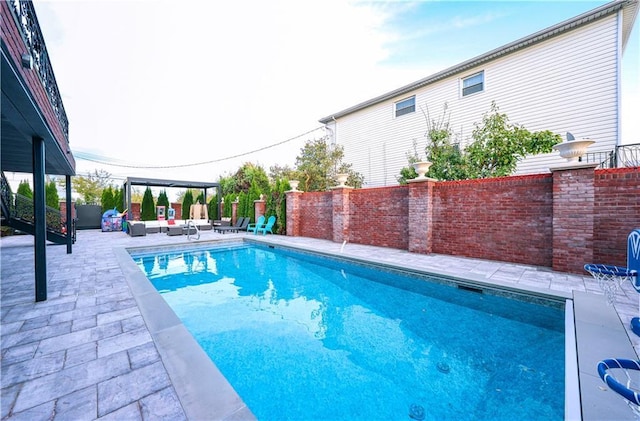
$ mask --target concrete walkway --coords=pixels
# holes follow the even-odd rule
[[[184,236],[170,237],[162,233],[132,238],[121,232],[103,233],[98,230],[80,231],[72,254],[68,255],[64,246],[47,246],[48,278],[48,301],[34,303],[33,237],[24,235],[1,238],[1,327],[2,373],[1,420],[89,420],[200,419],[192,405],[187,379],[177,377],[148,315],[149,309],[141,309],[139,294],[130,282],[130,275],[118,260],[124,248],[193,243]],[[399,250],[349,244],[344,245],[322,240],[278,236],[250,237],[279,245],[297,247],[467,279],[480,283],[533,291],[537,293],[564,296],[581,293],[598,306],[604,302],[600,288],[591,277],[557,273],[544,268],[438,255],[418,255]],[[619,293],[612,322],[625,336],[616,338],[613,345],[640,348],[640,338],[628,332],[628,321],[638,313],[638,294],[626,284]],[[239,401],[217,412],[216,419],[252,419],[251,412]],[[204,230],[199,242],[245,237],[246,234],[220,234]],[[612,401],[617,408],[612,412],[605,408],[604,413],[617,414],[631,412],[617,395]],[[208,390],[211,402],[196,402],[197,405],[218,405],[214,390]],[[602,346],[593,342],[592,347]]]

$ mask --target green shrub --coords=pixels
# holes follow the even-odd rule
[[[151,187],[147,187],[143,196],[141,207],[141,220],[145,221],[156,220],[156,210],[152,192],[150,188]]]

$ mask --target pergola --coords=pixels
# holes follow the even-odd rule
[[[124,198],[126,209],[132,209],[131,196],[132,198],[131,191],[132,186],[164,187],[187,188],[201,189],[204,190],[204,198],[206,203],[207,194],[207,190],[213,188],[217,188],[217,196],[218,206],[219,208],[221,197],[220,183],[207,182],[187,181],[156,179],[145,178],[127,177],[124,183]]]

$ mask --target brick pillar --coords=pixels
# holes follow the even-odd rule
[[[237,211],[239,203],[237,199],[236,201],[232,202],[232,210],[231,221],[231,225],[235,225],[235,223],[237,220]]]
[[[302,192],[295,190],[286,191],[286,236],[300,236],[301,229],[300,222],[302,216],[300,206],[300,199]]]
[[[174,220],[179,219],[181,219],[182,204],[181,203],[173,202],[175,203],[171,203],[170,206],[173,210],[174,208]]]
[[[64,224],[66,224],[66,201],[60,201],[59,203],[61,216],[63,225]],[[76,212],[75,202],[71,202],[71,207],[72,215],[71,219],[77,219]]]
[[[593,263],[593,257],[595,186],[595,164],[586,164],[552,168],[553,176],[553,215],[552,268],[557,271],[584,274],[583,266],[587,263]]]
[[[138,221],[140,220],[141,208],[141,204],[139,203],[131,203],[131,208],[129,211],[131,216],[131,220],[135,220]],[[129,219],[129,218],[130,217],[126,218]]]
[[[334,242],[338,242],[349,241],[349,225],[350,193],[353,188],[348,186],[338,186],[332,188],[332,208],[333,230],[332,238]]]
[[[266,217],[265,212],[266,214],[266,201],[261,199],[254,201],[255,216],[256,220],[257,220],[260,215],[264,215]]]
[[[420,178],[410,180],[408,185],[409,191],[408,214],[408,251],[416,253],[428,254],[432,252],[433,248],[433,191],[436,180],[428,178]]]

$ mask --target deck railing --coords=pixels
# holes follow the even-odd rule
[[[53,71],[40,26],[38,22],[32,1],[16,0],[11,0],[7,2],[13,15],[13,17],[22,35],[23,40],[33,61],[33,65],[38,74],[66,140],[68,141],[68,128],[69,124]]]
[[[597,152],[587,153],[581,158],[581,162],[592,163],[599,163],[598,168],[638,167],[640,167],[640,143],[635,144],[625,145],[620,145],[615,148],[615,150],[607,152]]]
[[[31,224],[35,224],[34,207],[33,199],[16,193],[12,193],[9,185],[3,172],[2,174],[0,188],[0,195],[2,203],[2,212],[4,217],[8,219],[12,218],[21,221]],[[62,212],[60,210],[47,206],[45,207],[46,230],[64,235],[66,228],[63,224]]]

